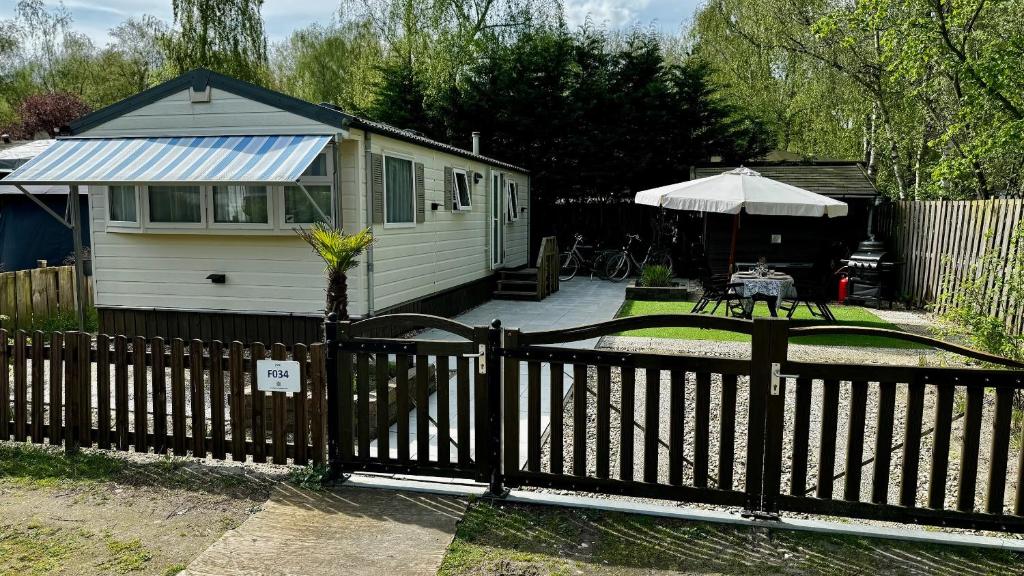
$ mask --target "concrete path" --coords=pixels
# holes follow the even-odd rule
[[[234,530],[230,530],[189,565],[184,573],[197,576],[272,575],[312,576],[331,575],[358,575],[423,576],[436,574],[447,548],[454,536],[457,522],[465,512],[468,501],[463,497],[411,492],[345,487],[323,492],[301,491],[286,485],[277,488],[263,509]]]
[[[540,302],[493,300],[457,316],[455,320],[473,326],[488,326],[493,319],[500,319],[505,328],[517,328],[525,332],[552,330],[596,323],[613,318],[624,300],[626,283],[615,283],[597,279],[577,278],[569,282],[562,282],[558,292]],[[527,455],[527,364],[520,363],[520,453],[523,465]],[[451,454],[453,459],[457,456],[457,378],[451,374],[448,400],[450,419]],[[546,430],[550,417],[550,372],[545,365],[542,370],[541,395],[541,429]],[[437,430],[435,424],[438,398],[435,392],[430,398],[430,459],[437,460]],[[458,340],[457,336],[438,330],[429,330],[417,335],[417,339],[434,340]],[[417,453],[416,432],[417,415],[414,409],[410,414],[410,456],[415,459]],[[598,338],[561,345],[566,347],[591,349],[596,346]],[[392,457],[397,458],[397,423],[390,428],[390,450]],[[571,390],[573,377],[570,365],[563,378],[563,397]],[[474,425],[473,394],[470,386],[470,446],[475,445],[473,430]],[[371,453],[375,454],[377,448],[375,440],[371,445]]]

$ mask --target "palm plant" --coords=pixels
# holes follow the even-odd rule
[[[347,272],[359,264],[358,259],[374,241],[370,227],[355,234],[347,234],[340,228],[321,222],[316,222],[307,230],[296,230],[297,234],[312,247],[314,252],[324,260],[326,264],[324,271],[327,281],[325,314],[336,313],[339,320],[348,319],[347,304]]]

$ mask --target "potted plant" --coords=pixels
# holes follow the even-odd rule
[[[649,265],[644,267],[638,279],[626,287],[626,299],[635,300],[684,301],[689,298],[689,292],[686,287],[673,280],[671,269],[665,266],[657,265]]]

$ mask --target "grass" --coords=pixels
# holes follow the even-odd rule
[[[75,485],[79,486],[109,482],[133,485],[141,485],[172,489],[192,490],[231,496],[245,495],[254,491],[269,491],[270,481],[244,468],[206,468],[193,466],[188,459],[167,456],[147,462],[130,462],[101,451],[84,450],[72,456],[67,456],[61,448],[24,444],[0,444],[0,480],[35,488],[46,488]]]
[[[50,574],[57,570],[83,546],[86,535],[54,527],[49,527],[38,524],[30,524],[24,527],[20,527],[0,524],[0,559],[4,559],[0,564],[0,576],[30,576]]]
[[[924,349],[928,347],[915,343],[889,338],[869,336],[823,335],[792,338],[791,343],[798,344],[915,349]],[[733,332],[695,328],[651,328],[625,332],[621,335],[690,340],[705,340],[743,342],[750,342],[750,336]],[[672,302],[627,300],[619,312],[618,316],[633,316],[657,314],[689,313],[695,302]],[[883,320],[865,308],[853,306],[836,305],[831,308],[840,325],[857,326],[899,330],[896,326]],[[806,307],[799,307],[794,315],[794,319],[814,319]],[[755,316],[769,316],[767,304],[757,303],[754,312]],[[724,305],[715,313],[720,316],[726,315]]]
[[[1021,574],[1021,554],[950,546],[940,546],[786,531],[773,531],[590,510],[507,504],[476,500],[461,523],[437,574],[444,576],[491,574],[524,575],[694,573],[733,574],[920,574],[922,566],[949,567],[948,572],[967,576],[977,574]]]
[[[81,452],[73,456],[66,456],[60,450],[35,446],[13,444],[15,445],[0,445],[0,478],[38,487],[52,487],[69,483],[92,483],[110,481],[123,471],[126,465],[124,461],[112,458],[105,454],[93,452]]]

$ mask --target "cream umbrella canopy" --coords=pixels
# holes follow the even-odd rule
[[[742,167],[718,175],[670,185],[638,192],[635,196],[635,203],[679,210],[735,214],[730,252],[729,269],[733,267],[740,212],[744,211],[749,214],[783,216],[814,217],[840,217],[848,215],[848,207],[846,203],[787,184],[761,176],[757,171]]]

